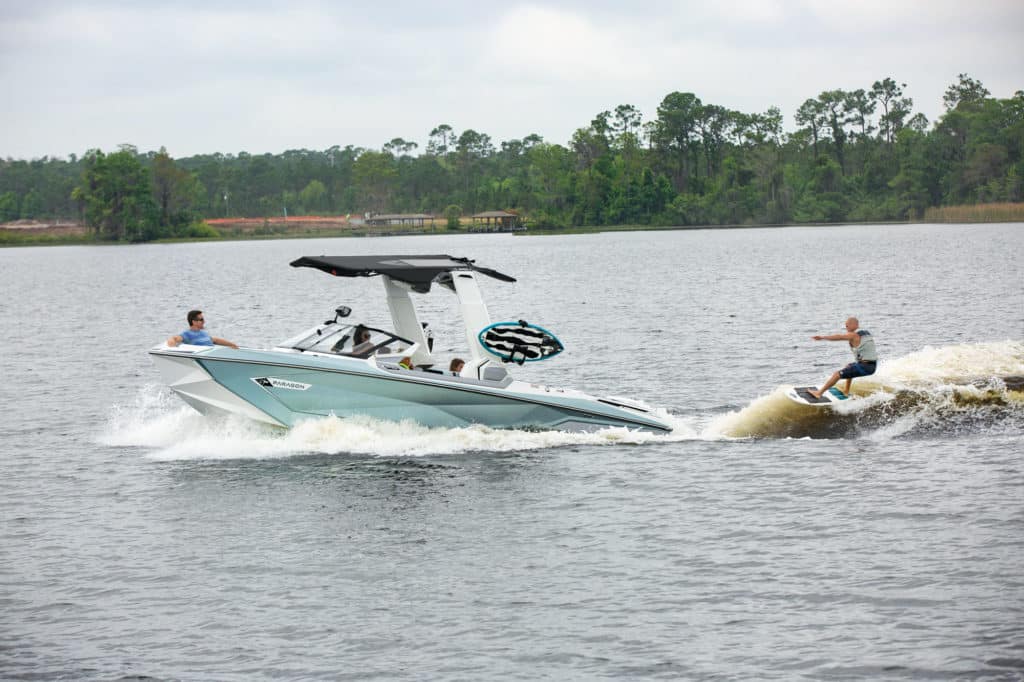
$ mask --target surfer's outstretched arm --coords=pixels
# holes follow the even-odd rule
[[[859,336],[855,333],[840,333],[842,334],[820,335],[816,335],[812,336],[812,340],[819,341],[823,340],[830,341],[852,341],[857,340],[859,343]]]

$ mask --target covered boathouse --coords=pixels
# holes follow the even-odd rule
[[[471,230],[478,232],[507,232],[516,231],[524,229],[522,219],[517,213],[501,210],[477,213],[472,216],[473,225]]]

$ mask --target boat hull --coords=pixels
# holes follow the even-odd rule
[[[328,416],[346,417],[359,415],[389,421],[410,420],[429,427],[462,427],[477,424],[498,428],[531,428],[584,431],[616,426],[655,432],[669,432],[672,427],[641,410],[610,404],[578,392],[546,389],[519,382],[496,382],[474,381],[415,371],[399,371],[378,366],[373,360],[216,347],[184,349],[163,347],[149,351],[171,389],[198,411],[209,415],[235,414],[276,426],[291,427],[300,420]]]

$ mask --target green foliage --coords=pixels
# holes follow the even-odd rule
[[[0,195],[0,222],[6,222],[18,219],[20,213],[18,196],[12,191],[7,191]]]
[[[460,226],[460,220],[462,213],[462,208],[457,205],[450,205],[445,208],[444,213],[447,229],[452,230],[457,230]]]
[[[198,222],[189,225],[184,236],[190,238],[218,238],[222,235],[214,228],[205,222]]]
[[[43,217],[44,209],[41,196],[35,189],[31,189],[22,199],[20,217],[23,219],[35,219]]]
[[[160,152],[152,157],[151,166],[152,196],[159,212],[157,236],[183,236],[197,217],[195,208],[201,203],[205,190],[195,175],[177,166],[162,147]]]
[[[528,229],[536,228],[541,229],[563,229],[569,226],[561,216],[550,213],[544,210],[537,210],[526,223]]]
[[[151,192],[149,173],[139,160],[133,149],[124,149],[105,156],[101,150],[94,150],[86,154],[82,185],[77,188],[75,195],[84,204],[86,223],[98,238],[109,240],[145,241],[157,237],[158,211]]]
[[[0,197],[8,197],[0,200],[0,222],[20,219],[23,213],[22,207],[26,196],[33,195],[29,200],[29,211],[34,219],[41,220],[78,218],[78,207],[71,194],[81,175],[83,165],[73,154],[68,160],[45,157],[29,161],[6,159],[0,159]],[[13,193],[13,202],[9,197]]]
[[[389,152],[381,153],[370,151],[366,151],[358,157],[353,166],[353,179],[365,202],[367,208],[376,212],[382,212],[387,210],[393,191],[394,182],[398,175],[398,171],[394,163],[395,159]]]
[[[299,194],[299,203],[303,210],[302,213],[315,213],[322,212],[326,207],[327,190],[324,184],[320,180],[312,179]]]
[[[710,224],[705,198],[697,195],[683,193],[676,196],[668,206],[662,219],[661,224],[687,226]]]
[[[980,202],[1012,202],[1024,199],[1024,92],[1007,99],[994,99],[981,83],[962,73],[945,94],[947,110],[932,127],[903,92],[907,86],[888,76],[861,88],[827,90],[805,100],[794,114],[795,129],[784,133],[782,112],[744,113],[701,100],[695,93],[671,92],[662,99],[652,120],[645,122],[635,106],[624,104],[598,113],[564,145],[548,143],[536,134],[495,144],[487,134],[440,124],[431,130],[423,154],[416,143],[396,136],[377,150],[335,145],[323,151],[291,150],[278,154],[210,154],[172,160],[165,150],[141,155],[129,147],[108,155],[94,150],[81,159],[0,160],[0,219],[83,219],[100,239],[130,240],[214,235],[195,225],[202,219],[229,217],[266,218],[266,234],[283,230],[280,216],[307,213],[334,215],[417,212],[440,214],[453,226],[452,208],[460,215],[514,206],[530,227],[559,229],[593,225],[729,225],[918,219],[931,207]]]
[[[86,243],[90,240],[78,235],[53,234],[32,230],[10,230],[0,229],[0,245],[9,246],[54,245],[66,245]]]

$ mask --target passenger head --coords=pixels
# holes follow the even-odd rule
[[[202,318],[203,314],[201,310],[192,310],[187,313],[187,320],[190,327],[198,318]]]
[[[455,358],[450,361],[449,371],[457,373],[461,371],[466,363],[462,359],[458,358]]]

